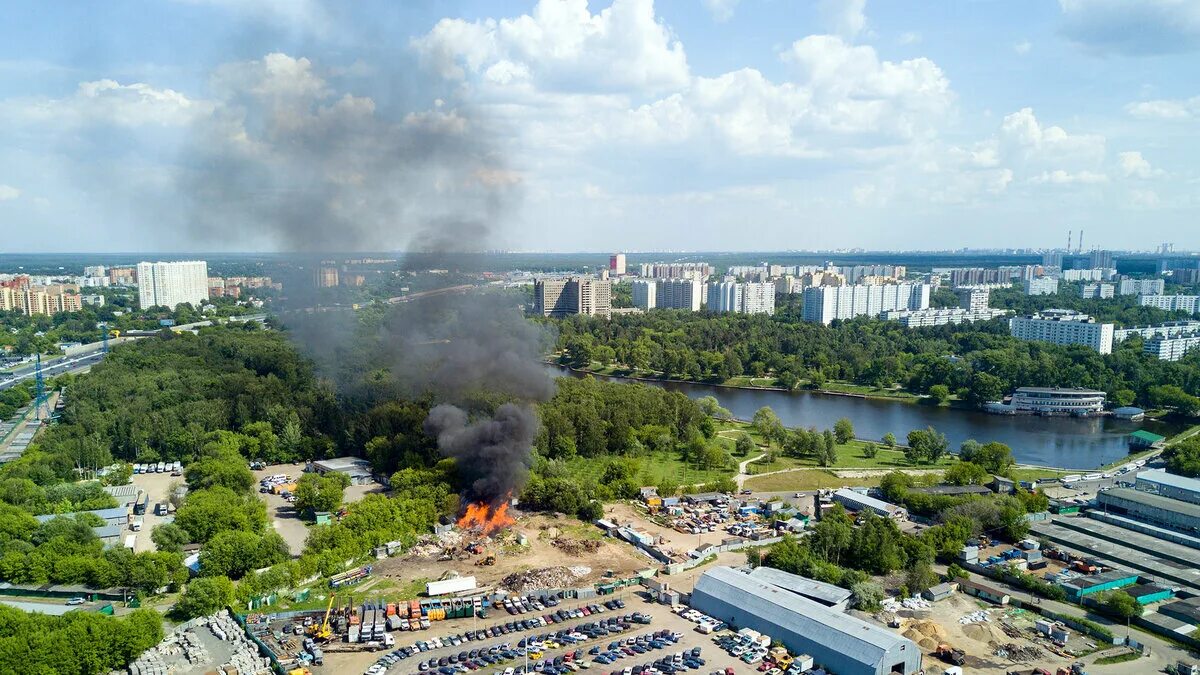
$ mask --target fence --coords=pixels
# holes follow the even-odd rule
[[[691,559],[687,561],[670,563],[664,567],[663,572],[668,575],[675,575],[692,569],[703,564],[709,557],[719,553],[769,545],[783,541],[783,536],[756,540],[749,540],[733,543],[711,546],[702,551],[702,557]]]

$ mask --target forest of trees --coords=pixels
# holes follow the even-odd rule
[[[818,388],[831,379],[882,387],[901,386],[914,393],[934,395],[942,400],[952,393],[973,404],[997,400],[1019,386],[1093,387],[1108,392],[1113,403],[1174,408],[1185,414],[1200,414],[1200,349],[1173,363],[1142,354],[1142,339],[1134,338],[1117,345],[1111,355],[1102,355],[1083,346],[1063,346],[1013,339],[1003,321],[908,330],[894,322],[863,318],[824,325],[800,321],[797,305],[782,305],[775,316],[697,313],[669,310],[604,318],[575,316],[555,322],[564,363],[586,367],[598,362],[679,378],[720,383],[741,375],[773,377],[778,385],[791,388],[804,383]],[[1123,300],[1100,316],[1116,314],[1131,324],[1179,318],[1155,308],[1131,307]],[[1002,290],[993,306],[1011,305],[1024,311],[1047,303]]]

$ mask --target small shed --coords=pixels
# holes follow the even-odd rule
[[[1128,438],[1129,446],[1131,450],[1141,450],[1161,447],[1166,437],[1144,430],[1139,430],[1130,434]]]
[[[315,525],[325,525],[330,524],[331,520],[331,516],[330,512],[326,511],[318,511],[314,513]]]
[[[993,475],[991,486],[994,491],[999,494],[1011,494],[1015,492],[1016,483],[1011,479],[1003,476]]]
[[[1010,595],[996,588],[965,579],[958,580],[959,590],[971,596],[980,598],[999,605],[1008,605],[1011,599]]]
[[[956,585],[950,581],[933,586],[922,593],[923,597],[928,600],[935,602],[942,600],[953,595],[956,589]]]

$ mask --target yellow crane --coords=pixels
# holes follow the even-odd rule
[[[333,603],[336,598],[336,594],[331,594],[329,600],[325,614],[321,623],[310,626],[309,631],[311,636],[316,639],[327,640],[332,637],[332,632],[329,625],[329,619]]]

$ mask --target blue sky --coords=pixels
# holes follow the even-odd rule
[[[849,0],[543,0],[539,2],[334,2],[322,0],[145,0],[138,2],[20,4],[7,8],[0,43],[0,228],[9,251],[264,250],[396,249],[411,246],[569,250],[1035,247],[1064,245],[1068,230],[1087,230],[1087,245],[1148,250],[1166,241],[1199,249],[1200,151],[1200,4],[1191,0],[952,0],[921,2]]]

